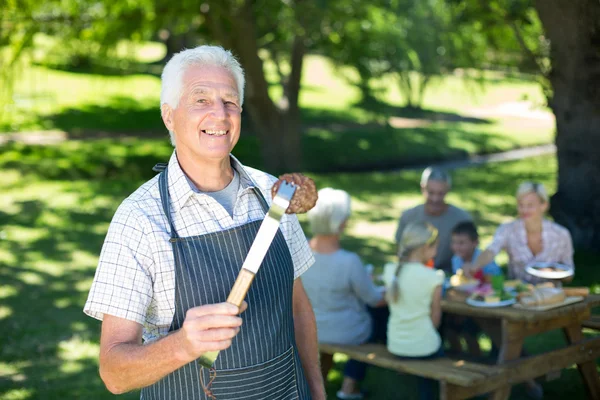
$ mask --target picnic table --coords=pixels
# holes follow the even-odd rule
[[[511,307],[491,308],[474,307],[465,303],[466,294],[451,289],[442,301],[442,312],[474,318],[500,350],[497,362],[499,367],[505,367],[507,373],[498,375],[498,379],[488,379],[485,383],[487,391],[492,392],[491,398],[495,400],[508,399],[512,385],[562,370],[576,363],[585,385],[589,399],[600,399],[600,380],[596,367],[596,360],[600,355],[600,335],[586,340],[582,332],[582,322],[590,318],[592,308],[600,305],[600,295],[589,295],[580,302],[545,311],[535,311]],[[555,329],[563,329],[568,345],[539,355],[528,357],[521,357],[524,338]],[[449,398],[468,398],[482,389],[450,385],[445,388]]]

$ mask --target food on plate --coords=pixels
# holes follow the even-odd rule
[[[458,286],[479,284],[479,281],[475,279],[469,278],[465,275],[464,274],[462,269],[458,269],[456,273],[450,277],[450,285],[454,287]]]
[[[553,282],[542,282],[544,283],[539,283],[535,285],[536,290],[537,289],[546,288],[554,288],[555,286]]]
[[[289,214],[298,214],[305,213],[314,207],[318,198],[318,194],[313,180],[299,173],[293,173],[289,174],[285,174],[280,176],[271,189],[273,198],[276,194],[282,181],[295,184],[297,187],[295,192],[286,211]]]
[[[504,288],[507,290],[511,290],[517,293],[525,293],[530,291],[534,289],[534,286],[530,284],[525,283],[519,280],[510,280],[504,282]]]
[[[487,297],[486,295],[484,301],[487,303],[497,303],[501,301],[501,300],[500,296],[494,295],[488,295]]]
[[[491,288],[491,285],[483,285],[475,291],[470,297],[473,301],[488,303],[497,303],[502,301],[511,300],[515,298],[515,296],[509,292],[505,290],[495,290]]]
[[[534,265],[532,267],[539,271],[546,272],[559,272],[563,271],[563,269],[557,266],[551,265]]]
[[[590,292],[589,288],[585,287],[569,287],[567,288],[563,288],[563,292],[564,291],[566,296],[580,296],[584,297],[589,296]]]
[[[519,298],[519,302],[523,305],[528,307],[532,307],[546,305],[551,305],[561,303],[566,299],[566,295],[564,291],[560,288],[548,287],[543,287],[541,288],[536,288],[531,292],[527,295]]]

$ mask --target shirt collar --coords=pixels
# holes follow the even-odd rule
[[[168,164],[168,169],[169,191],[170,199],[174,212],[179,212],[194,193],[194,191],[184,172],[181,168],[176,155],[176,151],[173,151]],[[241,189],[255,188],[259,188],[238,159],[230,153],[230,161],[232,166],[240,176],[240,185]],[[208,196],[199,192],[198,196]]]

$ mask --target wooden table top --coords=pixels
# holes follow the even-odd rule
[[[466,294],[452,290],[447,293],[446,297],[442,299],[442,308],[443,312],[467,316],[489,318],[505,319],[515,321],[525,321],[529,322],[542,321],[557,318],[575,313],[598,306],[600,305],[600,295],[590,295],[586,297],[580,302],[544,311],[538,311],[515,308],[511,306],[494,308],[474,307],[465,303]]]

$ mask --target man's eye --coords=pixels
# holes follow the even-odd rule
[[[195,102],[200,103],[205,103],[208,101],[205,99],[199,99]]]

